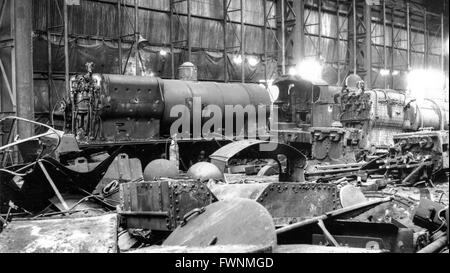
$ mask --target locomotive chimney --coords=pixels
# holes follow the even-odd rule
[[[178,69],[178,76],[179,80],[190,81],[197,81],[197,69],[196,67],[193,63],[189,62],[184,62]]]

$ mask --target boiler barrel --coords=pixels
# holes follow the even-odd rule
[[[268,113],[271,102],[269,93],[265,88],[255,84],[227,83],[205,82],[182,81],[176,80],[164,80],[164,93],[165,105],[164,116],[162,122],[165,124],[170,124],[176,120],[178,116],[171,116],[172,108],[178,105],[187,106],[190,108],[194,98],[200,98],[202,109],[210,105],[215,105],[219,107],[224,115],[225,105],[235,106],[240,105],[245,108],[248,105],[258,106],[259,105],[265,106]]]
[[[405,129],[408,130],[415,131],[421,128],[431,128],[435,130],[448,130],[449,124],[449,108],[446,102],[428,99],[427,99],[420,102],[414,101],[410,103],[408,107],[405,108]]]

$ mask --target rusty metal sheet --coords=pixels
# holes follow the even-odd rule
[[[119,148],[109,156],[110,157],[98,165],[95,169],[90,172],[84,173],[74,171],[64,166],[56,160],[50,157],[43,158],[41,163],[46,169],[50,178],[52,179],[56,187],[62,194],[69,193],[79,192],[79,188],[91,193],[101,180],[116,157],[120,152],[122,148]],[[46,208],[49,204],[49,199],[56,195],[43,171],[38,163],[23,172],[30,171],[23,178],[24,182],[17,199],[12,200],[15,204],[32,212],[39,212]]]
[[[301,182],[305,181],[304,176],[304,167],[305,169],[307,159],[305,155],[295,148],[289,145],[285,144],[266,141],[254,140],[243,140],[234,142],[223,147],[210,156],[211,162],[219,168],[223,173],[228,165],[229,160],[235,158],[248,159],[253,158],[278,160],[278,155],[282,155],[286,156],[288,164],[288,173],[280,173],[280,181],[293,182]],[[271,151],[267,151],[261,150],[261,145],[265,145],[267,144],[273,144],[276,148]]]
[[[213,165],[214,164],[223,172],[229,160],[237,154],[250,147],[266,143],[265,141],[257,140],[246,140],[242,141],[237,141],[227,145],[218,150],[213,154],[210,157],[212,161]]]
[[[256,183],[252,184],[214,184],[208,185],[213,194],[220,200],[226,200],[236,198],[246,198],[256,200],[260,195],[270,184],[268,183]]]
[[[197,247],[218,246],[241,245],[258,246],[259,249],[275,248],[276,242],[275,227],[273,223],[272,218],[268,212],[264,207],[252,200],[240,198],[230,200],[220,201],[207,206],[202,213],[193,215],[189,218],[184,226],[179,226],[167,239],[162,246],[178,246]]]
[[[339,202],[337,186],[332,184],[306,183],[281,183],[271,183],[258,197],[256,201],[264,206],[272,216],[276,226],[281,226],[295,223],[303,220],[322,215],[339,208]]]
[[[117,214],[108,214],[102,216],[78,218],[63,218],[55,219],[12,221],[0,235],[0,253],[117,253]]]
[[[289,157],[296,158],[302,161],[303,165],[306,164],[306,157],[299,151],[293,147],[282,143],[277,143],[278,147],[275,151],[265,152],[259,150],[259,146],[263,144],[269,144],[269,141],[253,140],[243,140],[234,142],[223,147],[210,156],[212,163],[219,167],[223,171],[228,161],[239,154],[245,153],[251,150],[257,151],[259,153],[263,156],[267,156],[270,158],[279,154],[285,154]]]
[[[148,229],[162,231],[171,231],[175,229],[184,215],[193,209],[204,207],[217,200],[217,198],[211,192],[207,186],[202,183],[189,179],[161,179],[163,180],[152,182],[126,183],[120,185],[120,192],[121,200],[119,214],[124,217],[126,224],[128,228]]]
[[[340,207],[337,186],[332,184],[308,183],[294,183],[279,182],[275,183],[236,184],[220,184],[210,185],[210,189],[219,200],[229,200],[235,198],[246,198],[254,200],[263,205],[272,216],[276,226],[281,226],[295,223],[306,219],[325,214],[327,212],[332,211]]]
[[[400,224],[400,225],[412,228],[417,228],[412,221],[415,209],[418,207],[419,202],[396,194],[379,191],[369,191],[364,193],[365,197],[370,201],[384,198],[389,197],[393,197],[392,201],[387,203],[381,204],[359,215],[352,218],[352,220],[359,221],[381,223],[391,223],[389,222]]]

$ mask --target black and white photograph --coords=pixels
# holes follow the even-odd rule
[[[152,261],[168,268],[164,272],[221,272],[237,268],[259,272],[283,267],[285,254],[326,254],[449,253],[449,0],[0,0],[0,254],[120,254],[131,256],[162,257]],[[295,255],[288,262],[299,262]]]

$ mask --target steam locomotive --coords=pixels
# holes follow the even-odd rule
[[[167,80],[154,77],[142,77],[118,75],[101,75],[92,73],[92,68],[88,67],[88,74],[74,76],[71,81],[70,102],[64,107],[66,124],[65,130],[75,135],[82,150],[92,153],[103,150],[112,145],[126,145],[129,155],[137,157],[145,164],[156,158],[167,156],[168,145],[175,136],[180,146],[180,157],[182,162],[193,162],[198,155],[211,154],[223,145],[239,137],[248,137],[247,132],[242,133],[239,129],[225,130],[227,121],[223,118],[209,133],[214,137],[208,139],[203,135],[197,134],[209,120],[202,114],[210,111],[209,106],[214,105],[224,114],[226,106],[241,107],[253,106],[264,111],[256,111],[266,122],[257,137],[271,137],[279,142],[293,146],[312,159],[334,163],[344,163],[355,162],[361,159],[361,154],[373,153],[377,148],[400,142],[401,133],[429,128],[436,131],[447,132],[447,136],[437,153],[445,153],[445,143],[448,143],[448,108],[447,104],[428,100],[423,104],[419,104],[405,93],[393,90],[365,90],[362,80],[356,75],[349,76],[344,87],[329,86],[326,82],[305,80],[298,76],[282,76],[273,83],[279,90],[279,97],[272,103],[269,92],[263,86],[254,84],[202,82],[197,81],[195,65],[188,63],[179,68],[180,80]],[[171,114],[173,107],[185,106],[185,116],[181,118],[181,123],[187,121],[189,128],[184,131],[177,131],[176,136],[172,135],[171,127],[181,116]],[[192,121],[197,110],[202,119],[195,129]],[[195,98],[201,98],[199,109],[195,109]],[[235,113],[232,117],[235,123],[238,117]],[[249,122],[245,113],[245,122]]]
[[[250,132],[236,127],[236,119],[244,119],[244,123],[250,123],[247,113],[231,113],[231,130],[227,126],[230,121],[223,115],[229,107],[242,110],[249,105],[256,109],[253,118],[263,120],[258,131],[258,137],[267,136],[269,131],[265,122],[269,120],[271,100],[270,95],[265,88],[257,84],[202,82],[196,81],[196,67],[189,62],[179,68],[180,80],[168,80],[152,77],[94,74],[90,65],[87,73],[71,77],[70,101],[63,106],[66,133],[75,135],[80,148],[87,153],[93,153],[108,149],[113,146],[125,146],[127,153],[140,159],[146,164],[154,159],[167,157],[171,140],[175,138],[179,146],[180,156],[183,162],[196,161],[195,157],[211,154],[223,145],[233,140],[238,136],[245,138]],[[205,131],[205,126],[212,116],[217,121]],[[177,121],[182,125],[174,132],[172,125]]]

